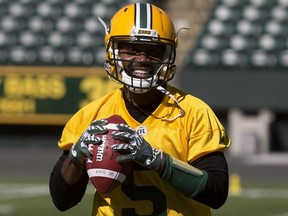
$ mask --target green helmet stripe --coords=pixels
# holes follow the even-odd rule
[[[136,28],[140,28],[151,29],[152,19],[151,14],[152,16],[151,10],[151,6],[150,4],[146,4],[136,3],[135,6],[135,19],[136,23],[135,24]]]
[[[147,28],[147,12],[146,5],[142,4],[140,4],[140,28]]]

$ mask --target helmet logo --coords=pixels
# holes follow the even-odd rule
[[[136,41],[138,40],[142,41],[145,37],[145,41],[150,40],[150,41],[153,40],[158,39],[158,32],[155,30],[151,29],[135,28],[136,27],[132,28],[131,32],[130,36],[131,34],[131,40]]]
[[[139,29],[138,34],[146,34],[150,35],[151,33],[151,31],[149,30],[140,30]]]

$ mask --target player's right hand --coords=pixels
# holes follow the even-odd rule
[[[78,165],[82,164],[85,159],[91,155],[91,153],[88,149],[88,145],[91,144],[96,144],[100,143],[101,139],[96,135],[101,134],[108,133],[108,129],[103,126],[107,124],[107,120],[106,119],[102,119],[100,120],[96,120],[91,123],[88,127],[82,134],[79,139],[71,148],[68,156],[72,163],[76,165]]]
[[[112,149],[123,154],[119,156],[115,159],[120,163],[134,161],[143,166],[154,170],[158,171],[163,158],[163,153],[161,149],[157,149],[151,146],[145,139],[129,126],[121,123],[117,125],[119,131],[115,131],[111,133],[112,137],[116,139],[122,140],[127,142],[130,144],[116,144],[112,145]]]

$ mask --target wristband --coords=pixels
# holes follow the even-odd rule
[[[166,155],[166,167],[161,177],[169,183],[175,188],[186,196],[189,197],[194,198],[196,197],[202,192],[206,185],[208,180],[208,175],[206,171],[198,169],[190,165],[168,155]]]

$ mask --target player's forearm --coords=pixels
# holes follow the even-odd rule
[[[229,185],[229,178],[228,167],[225,156],[224,156],[223,152],[215,152],[208,155],[204,156],[193,163],[192,165],[200,169],[206,170],[209,176],[207,184],[203,192],[194,199],[215,209],[221,207],[226,201],[228,195]]]
[[[67,157],[63,164],[61,168],[61,173],[63,177],[63,178],[67,184],[72,185],[78,182],[81,177],[82,173],[82,166],[80,165],[76,165],[70,161],[71,160]]]
[[[165,163],[165,167],[162,173],[162,178],[168,182],[180,192],[184,194],[185,196],[190,197],[198,201],[203,204],[215,209],[221,207],[225,202],[227,198],[228,192],[228,169],[227,165],[226,160],[222,152],[216,152],[204,156],[196,161],[191,165],[187,164],[183,168],[179,167],[177,169],[177,163],[171,166],[171,158],[170,160],[170,164]]]
[[[88,176],[85,170],[82,170],[82,174],[80,179],[75,184],[71,185],[67,183],[63,176],[61,172],[61,170],[67,158],[67,151],[66,154],[64,153],[59,159],[55,165],[51,173],[50,178],[49,184],[50,194],[54,204],[60,211],[64,211],[74,206],[79,202],[80,202],[86,190],[87,184],[89,180]]]
[[[208,176],[206,172],[198,169],[188,164],[186,164],[179,160],[168,155],[165,155],[165,167],[162,172],[162,176],[161,177],[186,196],[191,198],[195,198],[197,196],[202,192],[205,187],[207,183]]]
[[[194,199],[201,203],[206,205],[214,209],[220,208],[226,201],[228,193],[228,175],[227,178],[226,178],[224,173],[215,173],[208,172],[208,181],[206,186],[202,193],[200,194],[196,197]]]

